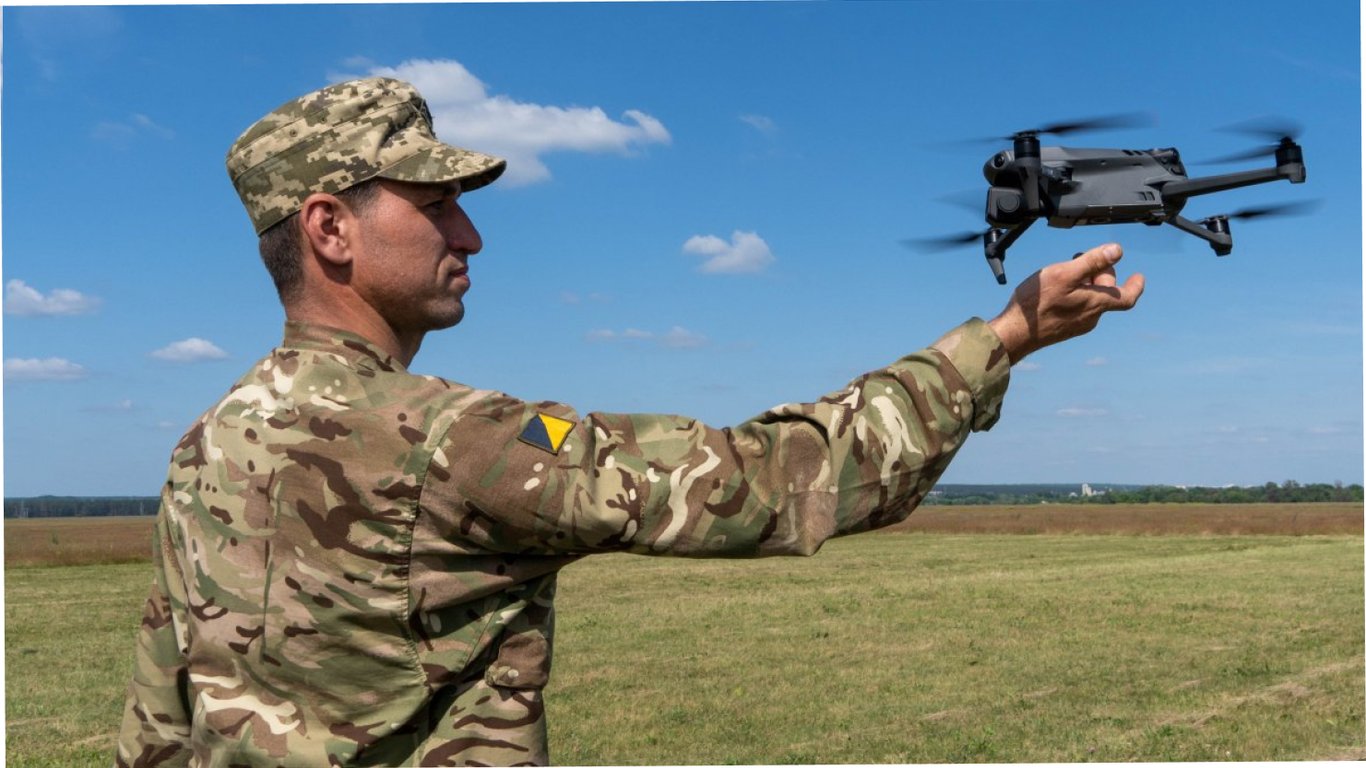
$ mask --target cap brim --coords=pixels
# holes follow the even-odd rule
[[[448,183],[459,180],[462,192],[475,190],[492,183],[502,174],[507,165],[504,159],[439,143],[418,152],[383,170],[377,176],[397,181],[417,183]]]

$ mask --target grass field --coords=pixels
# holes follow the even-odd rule
[[[890,533],[833,541],[816,558],[751,561],[687,561],[620,556],[593,557],[563,571],[555,668],[548,694],[553,759],[563,764],[640,764],[1286,760],[1366,759],[1363,713],[1363,556],[1360,505],[1352,511],[1357,533],[1308,534],[1311,518],[1333,518],[1328,509],[1302,509],[1294,524],[1301,535],[1166,535]],[[53,557],[72,563],[78,521],[46,538],[27,521],[6,521],[6,759],[11,766],[108,765],[130,665],[131,642],[150,576],[146,564],[16,566],[45,542]],[[960,520],[1022,526],[1027,512],[954,508]],[[130,540],[147,541],[146,520],[132,519]],[[1150,521],[1157,509],[1129,513]],[[99,547],[91,557],[118,557]]]

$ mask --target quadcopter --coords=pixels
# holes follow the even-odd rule
[[[1007,250],[1037,220],[1044,219],[1050,227],[1069,228],[1080,225],[1140,223],[1152,226],[1167,224],[1206,241],[1218,257],[1233,251],[1229,221],[1290,212],[1294,204],[1244,210],[1193,221],[1180,215],[1190,197],[1281,180],[1302,184],[1307,177],[1301,147],[1295,140],[1296,128],[1285,124],[1251,123],[1232,126],[1228,130],[1261,135],[1273,142],[1251,151],[1209,162],[1231,162],[1274,156],[1275,166],[1205,177],[1189,178],[1177,149],[1088,149],[1042,146],[1039,137],[1130,125],[1133,117],[1112,117],[1047,125],[1002,138],[1013,143],[1012,149],[998,152],[984,163],[983,173],[990,186],[986,195],[985,217],[990,229],[916,243],[939,245],[963,245],[981,239],[988,263],[999,285],[1006,283],[1003,265]]]

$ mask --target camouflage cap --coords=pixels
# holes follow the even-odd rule
[[[258,234],[297,211],[306,197],[314,192],[335,193],[375,177],[419,183],[446,183],[459,180],[465,192],[492,183],[505,170],[505,160],[445,144],[435,138],[430,111],[412,84],[390,78],[371,78],[335,84],[285,103],[254,124],[234,142],[226,158],[228,172]]]

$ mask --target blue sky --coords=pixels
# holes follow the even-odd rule
[[[722,426],[781,402],[814,398],[933,340],[968,316],[992,317],[1006,301],[975,247],[931,254],[906,249],[901,240],[982,228],[981,215],[942,200],[985,192],[981,164],[1005,143],[961,143],[1065,119],[1140,111],[1155,114],[1156,125],[1045,141],[1083,147],[1179,147],[1189,162],[1235,153],[1257,143],[1217,128],[1270,114],[1301,123],[1309,183],[1266,185],[1191,201],[1191,218],[1271,203],[1321,200],[1312,215],[1235,223],[1235,253],[1218,260],[1204,244],[1169,227],[1032,228],[1005,262],[1012,286],[1042,265],[1111,239],[1127,247],[1120,275],[1142,270],[1149,289],[1134,312],[1106,317],[1093,335],[1036,354],[1015,370],[999,425],[971,438],[943,481],[1229,484],[1363,480],[1360,21],[1355,3],[1327,1],[1290,16],[1281,2],[1057,2],[777,3],[12,7],[3,9],[2,195],[4,494],[155,495],[178,434],[279,338],[283,318],[222,163],[227,147],[250,123],[283,101],[353,74],[400,73],[425,91],[444,139],[510,157],[507,177],[463,200],[484,238],[460,327],[429,336],[412,370],[587,410],[681,412]],[[1190,168],[1216,174],[1255,163]]]

